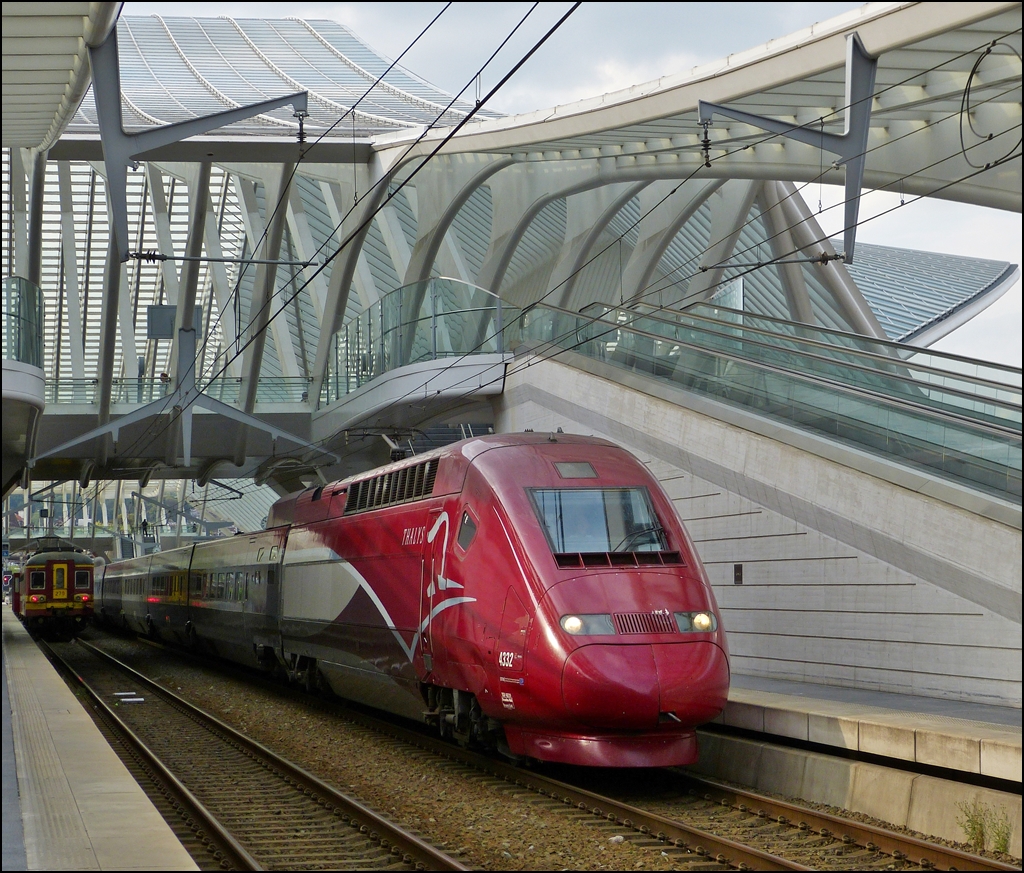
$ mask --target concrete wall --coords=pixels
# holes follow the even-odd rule
[[[660,398],[565,365],[534,359],[529,367],[514,367],[494,411],[496,431],[563,430],[607,437],[627,447],[651,467],[673,499],[696,544],[720,603],[737,673],[1021,707],[1021,627],[1018,604],[1014,618],[1013,585],[1019,605],[1021,531],[826,459],[682,407],[667,387]],[[958,558],[981,583],[970,582],[941,552],[960,535],[963,539]],[[874,537],[866,537],[854,527],[874,524]],[[992,591],[1010,594],[1009,606],[992,595]],[[734,584],[735,565],[742,565],[742,584]],[[922,558],[901,560],[901,547]],[[997,611],[979,600],[996,602]]]
[[[774,793],[861,813],[899,827],[906,827],[924,834],[958,842],[966,842],[965,832],[958,820],[965,818],[961,805],[976,803],[988,808],[996,819],[1004,815],[1011,824],[1009,852],[1018,858],[1021,854],[1021,795],[1014,794],[890,768],[875,764],[855,761],[754,741],[703,732],[699,733],[700,758],[694,769],[701,774],[746,785],[763,793]],[[994,848],[990,837],[985,848]]]

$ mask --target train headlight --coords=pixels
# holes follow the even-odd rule
[[[579,616],[571,615],[570,616],[566,616],[561,619],[561,624],[564,630],[569,633],[575,635],[582,632],[584,625],[582,620]]]
[[[31,595],[28,602],[35,603],[46,603],[46,595]]]
[[[616,633],[611,614],[585,614],[583,615],[571,615],[563,616],[560,620],[561,627],[568,633],[572,635],[596,635],[603,634],[612,635]]]
[[[679,631],[683,633],[689,633],[694,632],[703,633],[714,632],[717,628],[717,620],[714,614],[708,610],[698,612],[678,612],[674,614]]]

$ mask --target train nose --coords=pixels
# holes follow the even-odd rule
[[[708,640],[683,643],[619,646],[598,644],[581,647],[570,654],[566,661],[562,679],[563,702],[571,717],[592,727],[632,730],[649,730],[666,721],[692,727],[713,720],[724,707],[728,696],[729,670],[726,655],[720,647]]]

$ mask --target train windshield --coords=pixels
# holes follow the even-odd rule
[[[577,552],[622,552],[661,551],[667,548],[665,532],[653,509],[647,488],[580,489],[528,489],[552,550],[556,553]]]

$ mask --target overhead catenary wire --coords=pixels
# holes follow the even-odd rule
[[[701,167],[696,170],[674,187],[652,207],[635,221],[615,239],[597,253],[578,269],[561,283],[553,288],[543,295],[537,301],[533,301],[530,305],[531,307],[541,302],[548,297],[571,278],[595,260],[609,248],[617,243],[621,243],[622,236],[638,224],[642,219],[656,208],[666,199],[678,190],[680,186],[694,177]],[[890,187],[895,184],[902,184],[904,180],[914,175],[918,174],[946,161],[956,157],[957,153],[954,153],[931,163],[923,167],[920,167],[902,176],[895,182],[890,183],[887,187]],[[754,270],[777,263],[791,255],[795,254],[800,249],[795,250],[777,257],[755,265],[740,275],[745,275]],[[866,153],[890,146],[903,139],[921,132],[920,130],[915,130],[908,133],[866,150]],[[944,185],[916,198],[909,202],[916,202],[924,197],[933,195],[946,188],[954,184],[957,184],[977,174],[971,173],[951,183]],[[956,58],[947,59],[939,64],[935,65],[936,69],[949,64],[958,58],[969,55],[984,47],[984,45],[977,48],[964,52]],[[716,157],[715,160],[719,160],[737,152],[750,147],[750,144],[745,144],[738,147],[732,151]],[[655,312],[670,306],[677,306],[686,299],[684,297],[682,300],[656,307]],[[640,294],[633,297],[630,302],[638,302],[650,295]],[[408,393],[410,395],[417,393],[425,387],[424,384],[411,389]],[[770,141],[781,134],[772,134],[763,137],[761,141]],[[461,356],[452,361],[446,369],[456,366],[458,362],[465,356]],[[921,71],[910,77],[907,77],[907,81],[925,74],[930,71]],[[662,277],[643,290],[647,290],[656,285],[664,281],[665,277]],[[1009,89],[990,98],[990,100],[994,100],[1013,89]],[[801,187],[798,191],[805,188],[817,180],[810,180]],[[898,86],[894,84],[881,89],[882,91],[889,90]],[[950,118],[957,116],[958,112],[954,112],[945,117]],[[664,289],[655,287],[654,291],[648,293],[656,293]],[[728,266],[728,262],[724,262],[713,266]],[[724,278],[719,284],[726,281],[732,281],[733,277],[729,277],[728,279]],[[675,284],[683,281],[687,278],[692,278],[692,275],[678,280]],[[483,340],[486,342],[493,339],[493,335]],[[970,148],[979,147],[985,143],[979,143]],[[1000,136],[1013,129],[1011,128],[1006,131],[1001,132]],[[749,225],[749,220],[744,222],[743,227]],[[1006,160],[1012,159],[1015,156],[1009,155]],[[868,219],[857,223],[862,224],[871,219]],[[904,199],[901,205],[908,205]],[[822,238],[819,242],[824,242],[826,238]],[[988,168],[995,166],[995,164],[990,164]],[[873,99],[873,95],[865,99]],[[770,239],[774,238],[775,234],[768,238]],[[325,445],[325,440],[320,442]],[[393,402],[399,402],[400,398]],[[740,253],[742,254],[750,249]],[[1013,32],[1019,32],[1019,28],[1018,30]],[[830,209],[837,207],[829,207]],[[999,161],[1001,163],[1006,161]]]
[[[767,141],[774,137],[775,136],[777,136],[777,134],[769,137],[765,137],[762,141]],[[955,184],[960,181],[963,181],[961,180],[957,180],[957,182],[949,183],[950,184]],[[905,178],[908,177],[914,174],[907,174]],[[775,261],[768,261],[767,264],[773,263]],[[970,178],[970,175],[974,175],[975,174],[971,174],[968,176],[963,178]],[[921,75],[921,73],[918,73],[914,75],[917,76]],[[281,310],[279,310],[278,313],[275,313],[275,316],[280,313]],[[661,277],[663,278],[658,281],[663,281],[665,277]],[[948,185],[945,185],[941,188],[948,187]],[[949,61],[948,60],[943,63],[949,63]],[[894,85],[892,86],[887,86],[890,87],[897,87]],[[947,160],[950,158],[946,158],[942,160]],[[914,201],[909,201],[912,202],[916,202],[916,200],[912,200]],[[743,148],[749,147],[745,145]],[[933,191],[932,194],[936,193],[937,192]],[[921,197],[919,197],[915,199],[921,199]],[[916,171],[914,172],[920,172],[920,170]],[[938,66],[942,66],[941,63],[940,65],[936,65]],[[1013,156],[1011,154],[1011,160]],[[941,161],[937,162],[935,163],[940,163]],[[928,196],[926,195],[922,195],[922,197],[924,196]],[[910,78],[915,78],[913,77],[907,77]],[[938,189],[936,190],[942,190],[940,189],[942,188]],[[301,291],[301,288],[298,290]],[[880,216],[876,216],[874,217],[878,217]],[[724,156],[725,155],[721,156],[724,157]],[[692,178],[692,177],[693,176],[689,177]],[[334,253],[337,254],[337,253],[338,252]],[[588,263],[590,263],[589,260]],[[302,286],[305,287],[305,285]],[[220,371],[223,372],[223,371],[224,370]],[[968,53],[963,53],[966,54]],[[677,189],[672,189],[675,190]],[[887,210],[890,211],[892,210]],[[886,213],[881,213],[884,214]],[[872,219],[867,219],[870,220]],[[635,222],[634,225],[635,227]],[[646,290],[648,289],[643,289]],[[546,294],[545,297],[547,296]]]
[[[732,151],[716,157],[716,160],[719,160],[729,155],[741,150],[749,147],[749,143],[736,148]],[[939,188],[929,192],[925,195],[920,195],[922,196],[915,199],[921,199],[925,196],[930,196],[940,190],[942,190],[946,187],[949,187],[949,185],[944,185],[939,187]],[[923,168],[918,168],[910,173],[905,174],[903,178],[907,178],[911,176],[924,170],[928,169],[928,167],[921,167]],[[768,141],[780,135],[776,134],[771,134],[762,138],[762,141]],[[948,184],[956,184],[964,180],[973,176],[975,174],[969,174],[965,177]],[[939,160],[928,166],[932,166],[950,159],[953,155]],[[937,68],[945,65],[951,63],[953,59],[948,59],[940,64],[936,65]],[[665,196],[670,196],[676,190],[678,190],[679,185],[678,185],[673,187],[673,189]],[[687,178],[680,182],[680,186],[684,182],[692,178],[694,174],[690,174]],[[876,146],[875,148],[879,148],[884,147],[887,145],[891,145],[892,141],[888,142],[890,143],[885,143],[880,146]],[[455,359],[452,363],[447,366],[455,366],[459,359]],[[552,289],[547,294],[543,296],[540,300],[542,300],[556,289]],[[414,388],[408,393],[411,394],[417,393],[418,389]],[[775,262],[774,260],[772,261],[766,262],[763,266],[769,265]],[[643,217],[642,215],[631,227],[636,225]],[[883,90],[887,90],[895,86],[891,85],[886,87],[887,88]],[[320,441],[320,445],[326,444],[327,441]],[[910,134],[906,134],[909,136],[914,134],[918,131],[914,131]],[[793,251],[788,254],[795,254],[796,250]],[[609,245],[614,245],[616,241],[614,241]],[[962,54],[969,54],[972,52],[966,52]],[[811,185],[814,181],[806,183]],[[917,76],[924,74],[922,73],[918,73]],[[535,304],[541,301],[534,301]],[[600,252],[595,256],[595,257],[599,256]],[[731,277],[726,281],[731,281]],[[594,258],[587,262],[590,263]],[[915,200],[910,202],[917,202]],[[585,264],[581,269],[587,265]],[[914,77],[908,77],[909,79]],[[904,137],[900,137],[901,140]],[[806,185],[805,185],[801,187],[806,187]],[[662,198],[663,201],[666,198]],[[756,267],[752,269],[758,269]],[[424,386],[420,386],[421,389]],[[957,113],[953,113],[954,115]]]
[[[285,307],[312,282],[315,277],[320,274],[339,253],[348,244],[359,234],[364,226],[368,224],[373,217],[396,196],[398,192],[410,179],[406,179],[403,183],[393,190],[389,187],[387,198],[384,203],[378,206],[373,215],[369,216],[363,224],[349,235],[349,238],[342,242],[336,251],[322,263],[318,264],[317,270],[303,282],[301,286],[295,290],[294,294],[285,303]],[[358,196],[358,192],[356,187],[354,187],[354,201],[347,211],[345,215],[341,217],[339,222],[325,238],[324,240],[311,257],[311,262],[316,261],[317,258],[330,242],[336,233],[338,233],[352,214],[364,200],[373,195],[377,187],[384,181],[379,179],[378,183],[370,187],[362,196]],[[406,155],[420,142],[424,139],[429,132],[435,128],[436,121],[440,120],[447,113],[452,109],[471,84],[472,83],[468,83],[459,93],[455,95],[436,117],[435,121],[425,127],[413,143],[406,149]],[[486,67],[503,48],[530,16],[539,4],[535,2],[519,22],[505,38],[480,69],[477,75]],[[256,312],[254,317],[250,311],[250,316],[249,321],[244,330],[250,329],[263,312],[266,307],[272,305],[272,295]],[[482,107],[482,103],[478,102],[476,106],[469,111],[466,116],[450,135],[454,135],[454,132],[461,128]],[[324,131],[310,149],[321,141],[338,124],[346,117],[344,116],[339,120],[326,131]],[[285,280],[284,285],[293,284],[295,279],[298,275],[298,270]],[[279,315],[282,310],[280,309],[270,316],[263,330]],[[230,358],[227,362],[228,365],[239,356],[244,347],[241,350],[237,350],[235,355]],[[289,179],[289,184],[298,168],[297,163],[292,169]],[[381,78],[399,62],[396,59]],[[437,14],[431,24],[439,18],[441,13]],[[216,366],[216,358],[211,364],[211,368]],[[267,223],[267,228],[269,228],[273,215]],[[287,186],[283,186],[282,190],[287,190]],[[409,49],[407,48],[403,55],[399,56],[401,58]],[[355,165],[353,162],[353,170],[355,173]],[[420,35],[426,32],[426,27]],[[441,10],[443,13],[448,6]],[[417,37],[413,44],[420,38]],[[242,329],[238,332],[241,336]],[[222,368],[221,373],[224,372],[224,368]],[[308,154],[308,149],[304,154]],[[263,234],[266,235],[266,229]]]
[[[994,163],[987,167],[983,167],[957,179],[942,184],[924,194],[918,196],[911,200],[902,202],[898,205],[868,218],[857,222],[859,226],[881,217],[903,206],[908,206],[918,201],[939,193],[947,188],[960,183],[998,165]],[[740,272],[740,276],[747,275],[761,268],[777,263],[780,259],[773,259],[760,264],[754,265]],[[410,396],[417,396],[423,390],[424,385],[413,386],[404,396],[391,401],[393,405]],[[950,155],[935,161],[928,165],[916,169],[907,176],[919,173],[956,156]],[[681,301],[676,301],[671,304],[653,307],[654,312],[662,311],[672,306],[679,306]],[[467,356],[463,355],[456,358],[444,368],[447,370],[459,364],[457,363]],[[582,327],[587,327],[586,323],[574,327],[563,336],[569,336],[575,333]],[[555,358],[564,351],[571,351],[572,345],[568,348],[561,348],[550,356]],[[999,161],[999,164],[1012,160],[1020,155],[1009,155]],[[448,385],[449,388],[457,387],[461,384],[468,384],[468,379]],[[592,323],[600,319],[596,317],[584,317],[584,322]],[[782,259],[794,254],[800,249],[795,249],[787,253],[783,253]],[[733,280],[736,276],[721,279],[718,285]],[[561,336],[549,341],[549,346],[554,346]],[[527,310],[542,302],[538,300],[530,304]],[[329,440],[321,440],[318,444],[322,446],[329,444]],[[639,302],[643,297],[633,297],[630,302]],[[629,328],[629,322],[617,326]],[[473,375],[472,380],[475,385],[478,377]],[[719,160],[726,156],[722,155],[712,160]],[[828,209],[838,208],[841,204],[833,206]],[[608,246],[615,245],[616,241],[612,241]],[[492,381],[497,381],[502,377],[497,377]],[[824,242],[824,237],[818,242]],[[806,184],[813,184],[812,180]],[[487,339],[494,339],[493,335]],[[983,145],[979,143],[976,147]],[[692,278],[693,274],[687,278]]]
[[[548,40],[582,4],[577,1],[569,8],[490,90],[483,98],[458,124],[451,128],[441,140],[420,162],[412,172],[393,190],[389,190],[383,202],[353,230],[345,238],[333,252],[268,319],[265,329],[317,275],[323,271],[369,224],[380,210],[386,206],[473,117]],[[488,66],[537,7],[539,3],[534,3],[519,22],[480,68],[481,73]],[[233,354],[210,379],[215,379],[226,371],[227,367],[245,351],[257,338],[254,334]],[[452,100],[438,117],[442,117],[476,79],[476,72],[468,83]],[[317,251],[318,255],[358,204],[354,205]],[[164,424],[144,446],[143,451],[164,434],[170,424]],[[406,155],[421,141],[432,128],[428,126],[408,148]],[[143,433],[127,451],[118,454],[126,454],[137,449],[138,443],[149,434]],[[372,194],[376,187],[386,182],[386,176],[360,198],[360,202]],[[254,318],[250,317],[249,325],[253,324]],[[190,406],[193,398],[188,401]],[[270,305],[269,299],[265,305]]]
[[[966,51],[962,52],[955,56],[944,60],[934,65],[930,68],[926,70],[918,71],[906,77],[901,81],[887,85],[878,89],[870,95],[862,99],[867,99],[869,100],[874,99],[890,90],[898,87],[924,75],[948,65],[963,57],[970,55],[985,48],[988,43],[986,43]],[[719,156],[719,159],[735,152],[755,145],[769,142],[783,135],[782,134],[772,133],[773,134],[768,134],[763,137],[756,143],[748,143],[740,146],[732,152],[730,152],[725,155]],[[659,205],[666,199],[678,190],[679,187],[686,181],[693,178],[695,174],[691,172],[691,174],[674,187],[662,198],[658,202],[654,207],[645,214],[647,214]],[[389,200],[406,184],[410,181],[413,176],[422,168],[426,161],[424,161],[411,175],[404,180],[402,184],[397,187],[393,192],[389,192],[388,199]],[[362,228],[362,226],[350,235],[349,239],[342,243],[332,257],[336,256],[340,251],[351,239],[355,237]],[[841,106],[832,112],[829,117],[838,115],[841,111],[848,110],[852,107],[846,106]],[[312,279],[311,276],[307,281],[300,286],[295,292],[296,295],[301,292]],[[556,286],[556,288],[551,289],[537,301],[533,302],[539,302],[545,299],[560,286]],[[271,320],[283,311],[285,307],[290,302],[290,298],[278,311],[278,312],[271,316]],[[445,141],[442,141],[441,146],[457,132],[458,128],[451,131]],[[584,268],[605,250],[601,250],[595,257],[590,259],[587,263],[583,265],[580,269]],[[422,138],[422,134],[409,148],[406,152],[407,155],[413,146],[414,147]],[[644,216],[640,216],[640,218],[629,227],[626,232],[633,227],[635,227]],[[329,241],[330,237],[324,242],[318,250],[318,254],[326,245],[327,241]],[[1011,35],[1020,32],[1019,28],[1005,35]],[[363,223],[365,224],[372,220],[373,216],[371,216]],[[567,18],[575,8],[574,6],[566,15]],[[797,129],[803,125],[794,125],[792,129]],[[467,89],[465,88],[459,92],[459,97]],[[402,160],[399,160],[395,165],[400,165]],[[912,131],[908,136],[918,132],[916,131]],[[437,150],[441,147],[439,146],[432,154],[436,154]],[[891,144],[892,140],[890,143],[883,144],[883,148],[886,145]],[[906,174],[905,178],[914,174]],[[380,206],[382,209],[386,202]],[[326,263],[320,268],[321,269],[326,266]],[[574,275],[580,271],[578,270],[572,275]],[[572,277],[567,277],[566,281]],[[468,120],[468,117],[463,123]],[[225,371],[222,368],[221,372]],[[424,131],[424,136],[426,132]],[[902,139],[903,137],[898,138]],[[237,357],[236,353],[235,357]]]
[[[297,171],[299,163],[336,127],[350,114],[354,116],[357,107],[385,78],[434,25],[452,4],[452,0],[448,1],[395,59],[332,125],[322,132],[313,143],[300,151],[299,160],[292,169],[289,184]],[[205,357],[206,348],[223,315],[223,310],[218,308],[217,318],[212,324],[208,325],[201,345],[197,348],[196,357],[186,365],[185,375],[195,369],[197,362]],[[284,207],[283,198],[279,198],[264,227],[262,234],[253,249],[254,254],[264,242],[277,212]],[[259,262],[253,259],[239,268],[238,275],[231,296],[237,295],[244,275],[249,264]],[[166,402],[158,414],[166,413],[169,407]],[[448,111],[455,100],[441,112]],[[246,330],[252,326],[253,321],[251,318]],[[242,331],[241,327],[236,325],[240,336]],[[284,186],[282,190],[287,191],[290,186]]]

